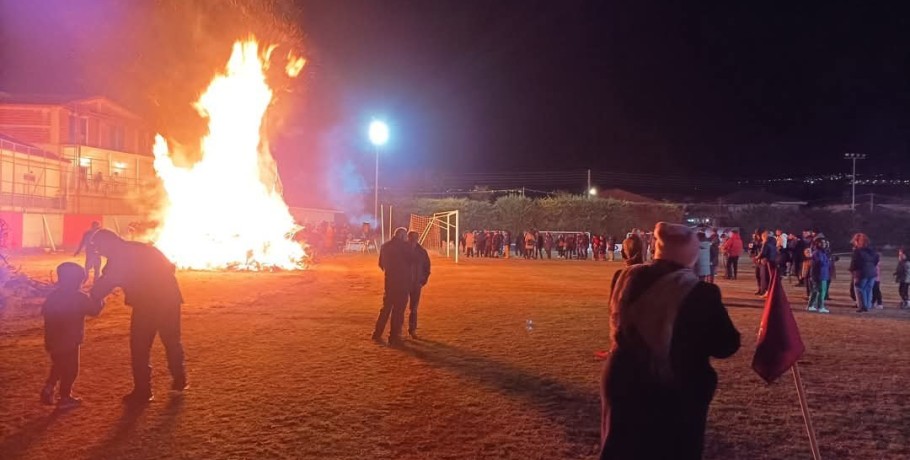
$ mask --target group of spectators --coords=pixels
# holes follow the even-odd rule
[[[464,233],[460,239],[460,249],[466,257],[507,258],[511,255],[528,259],[554,259],[552,258],[586,260],[589,256],[594,260],[615,260],[616,237],[582,232],[550,232],[534,230],[528,230],[513,236],[510,231],[490,230],[475,230]]]

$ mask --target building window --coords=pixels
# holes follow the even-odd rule
[[[88,130],[88,119],[84,117],[79,117],[72,115],[69,118],[69,137],[70,143],[77,144],[84,144],[86,141]]]
[[[125,146],[125,129],[121,126],[112,126],[110,129],[110,143],[111,149],[116,150],[123,151]]]

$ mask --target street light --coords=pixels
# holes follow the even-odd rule
[[[590,187],[588,191],[588,194],[593,197],[593,196],[597,196],[598,191],[597,191],[596,187]]]
[[[380,147],[388,142],[389,136],[389,131],[388,127],[384,122],[377,120],[373,120],[370,124],[368,130],[368,135],[371,142],[373,144],[376,158],[374,190],[374,215],[377,226],[380,221],[378,203],[379,177],[379,157]]]
[[[856,161],[866,159],[866,154],[858,153],[844,153],[844,159],[852,160],[852,191],[851,210],[855,211],[855,200],[856,178]]]

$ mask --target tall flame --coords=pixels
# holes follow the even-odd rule
[[[273,96],[264,72],[268,67],[266,52],[261,57],[256,40],[235,43],[224,74],[216,75],[194,106],[200,115],[208,120],[209,133],[201,140],[201,160],[186,168],[174,165],[166,140],[158,134],[153,148],[155,169],[168,196],[155,245],[180,268],[203,269],[241,268],[246,269],[275,268],[293,269],[300,267],[305,254],[302,246],[292,239],[296,225],[281,195],[275,163],[264,141],[260,137],[263,120]]]

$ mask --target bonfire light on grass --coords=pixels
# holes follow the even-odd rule
[[[273,96],[264,72],[268,67],[269,50],[262,54],[255,40],[235,43],[224,73],[216,76],[194,106],[200,115],[208,120],[209,132],[201,141],[201,160],[186,169],[173,163],[167,142],[161,135],[157,135],[153,150],[155,171],[162,181],[168,200],[163,209],[155,245],[180,268],[205,269],[237,268],[254,270],[268,268],[296,269],[301,267],[305,254],[301,245],[292,239],[296,225],[281,195],[275,163],[261,136],[262,122]],[[296,59],[286,67],[292,76],[298,74],[304,60]]]

